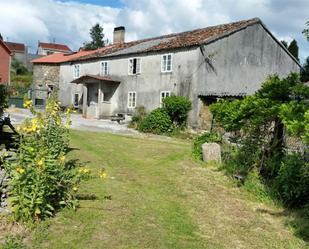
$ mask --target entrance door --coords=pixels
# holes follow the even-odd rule
[[[91,84],[87,84],[88,91],[87,92],[87,116],[90,118],[99,118],[98,111],[98,102],[99,88],[99,84],[97,83],[89,83]]]

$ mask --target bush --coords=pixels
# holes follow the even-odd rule
[[[172,121],[170,117],[164,108],[158,108],[154,110],[146,117],[146,118],[142,120],[138,127],[138,130],[142,132],[147,132],[157,134],[163,134],[173,131],[172,124],[173,126]]]
[[[139,106],[135,108],[135,111],[133,115],[129,126],[136,129],[140,123],[147,115],[146,110],[144,106]]]
[[[192,153],[194,158],[200,160],[204,159],[203,158],[202,150],[202,146],[204,143],[208,143],[213,142],[220,143],[222,142],[222,138],[219,134],[206,132],[206,133],[203,134],[194,139],[193,151]]]
[[[186,125],[187,119],[188,117],[188,113],[191,109],[192,108],[190,100],[189,101],[186,97],[180,96],[169,96],[171,97],[166,97],[163,101],[163,106],[170,117],[173,123],[177,125],[178,126],[182,126]]]
[[[35,111],[30,100],[25,101],[25,107],[30,109],[34,117],[25,121],[22,126],[17,129],[20,135],[17,141],[19,147],[11,160],[6,161],[5,166],[11,178],[9,182],[10,189],[9,193],[10,201],[15,218],[18,220],[28,221],[41,219],[52,215],[58,208],[66,206],[75,207],[76,203],[75,196],[76,186],[80,180],[79,174],[74,170],[74,166],[71,162],[66,160],[66,155],[68,151],[69,141],[68,125],[70,125],[69,112],[63,115],[58,104],[55,100],[49,98],[45,111],[41,113]]]
[[[292,207],[296,206],[300,206],[308,203],[309,197],[309,164],[304,162],[299,155],[295,154],[286,155],[281,164],[280,170],[279,170],[278,175],[274,180],[274,188],[277,192],[282,202],[287,205]]]
[[[3,113],[3,111],[6,106],[7,108],[7,103],[8,103],[6,87],[4,85],[0,85],[0,117]]]

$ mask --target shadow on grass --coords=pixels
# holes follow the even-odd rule
[[[275,217],[282,217],[286,218],[286,220],[285,225],[293,228],[294,232],[295,235],[303,240],[308,243],[309,241],[309,205],[305,208],[296,210],[289,210],[287,209],[282,211],[276,212],[270,211],[272,210],[262,209],[257,209],[257,212],[264,213],[271,215]]]

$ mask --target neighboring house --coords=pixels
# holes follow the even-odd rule
[[[209,104],[221,97],[239,97],[252,94],[260,88],[261,84],[269,74],[277,73],[281,77],[285,76],[291,72],[299,72],[300,68],[299,63],[273,35],[259,18],[253,19],[152,38],[124,43],[125,30],[122,26],[114,29],[114,44],[83,54],[79,52],[72,55],[53,55],[34,60],[34,85],[44,87],[52,82],[59,91],[59,99],[64,106],[73,105],[82,109],[85,118],[103,118],[118,113],[131,114],[137,106],[145,106],[146,110],[150,111],[160,106],[164,98],[172,94],[186,96],[192,101],[192,110],[189,116],[189,123],[191,127],[209,128],[211,117],[208,108]]]
[[[51,43],[38,42],[38,46],[37,53],[39,55],[49,55],[55,53],[68,53],[72,52],[70,48],[66,45],[61,44]]]
[[[2,40],[0,38],[0,84],[10,84],[10,71],[11,57],[12,53],[10,50]]]
[[[22,43],[10,42],[6,41],[5,43],[8,48],[10,49],[13,54],[13,58],[14,58],[20,62],[25,66],[27,67],[28,63],[28,54],[27,47]]]

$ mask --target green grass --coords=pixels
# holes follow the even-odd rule
[[[70,249],[85,248],[89,249],[100,248],[130,248],[134,249],[147,248],[173,248],[177,249],[226,248],[306,248],[305,242],[301,238],[296,236],[294,228],[285,225],[289,218],[282,215],[275,215],[284,212],[280,208],[249,198],[245,191],[236,187],[231,181],[213,166],[202,167],[191,159],[191,144],[182,140],[127,137],[101,133],[72,131],[72,149],[70,156],[78,159],[96,172],[104,167],[108,173],[108,179],[103,181],[98,178],[91,179],[83,183],[79,190],[80,195],[96,194],[97,200],[81,200],[77,211],[69,210],[63,210],[55,217],[43,222],[34,231],[27,242],[32,248]]]

